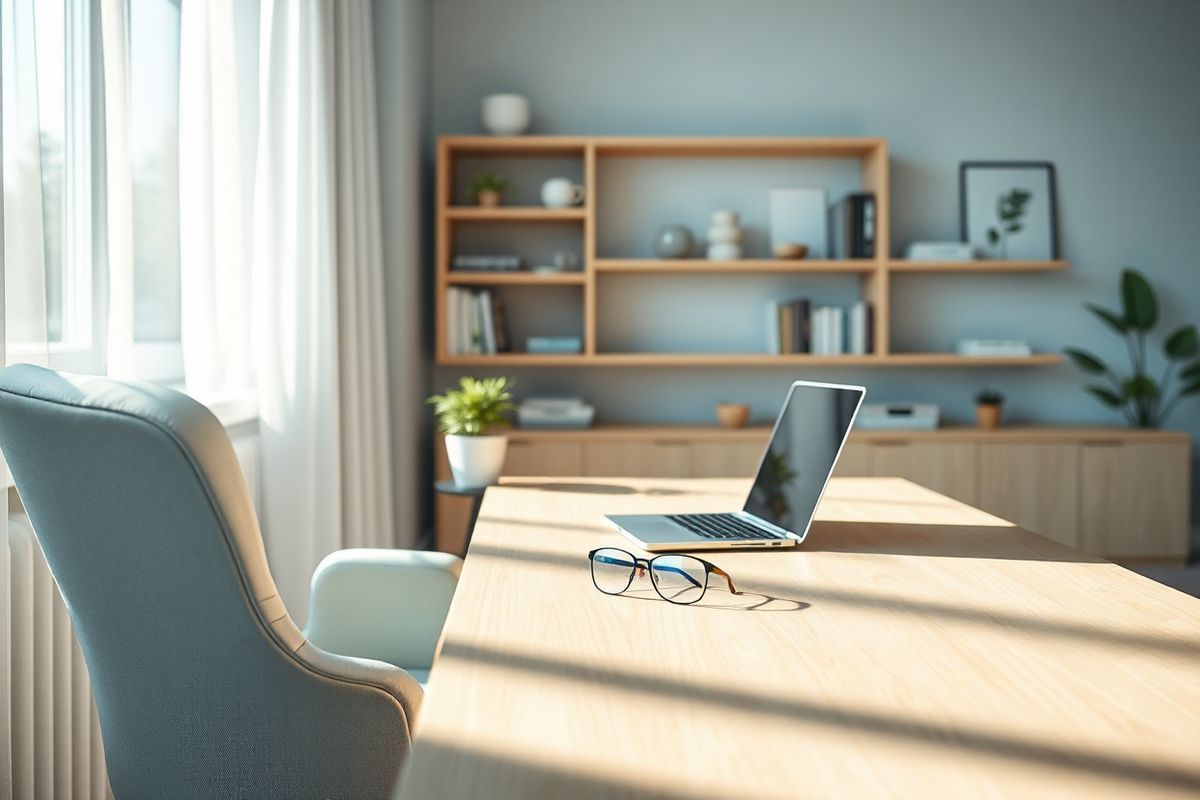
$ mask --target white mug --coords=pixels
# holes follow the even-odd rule
[[[582,185],[574,183],[566,178],[553,178],[548,180],[542,185],[541,192],[542,201],[545,206],[553,208],[561,208],[581,204],[585,199],[585,189]]]

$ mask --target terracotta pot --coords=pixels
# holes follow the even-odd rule
[[[990,430],[998,428],[1001,420],[1002,408],[1002,404],[977,404],[976,409],[977,424],[981,428]]]
[[[742,428],[746,425],[749,417],[749,406],[745,404],[733,403],[718,403],[715,409],[716,417],[720,426],[732,429]]]
[[[477,201],[480,207],[490,208],[499,207],[501,200],[501,196],[499,192],[492,190],[484,190],[478,192]]]

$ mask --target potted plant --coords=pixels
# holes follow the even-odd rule
[[[1136,270],[1126,268],[1121,275],[1121,313],[1088,303],[1085,307],[1102,320],[1108,328],[1123,338],[1130,356],[1132,374],[1127,376],[1118,374],[1093,353],[1077,348],[1065,348],[1064,353],[1084,372],[1107,381],[1107,385],[1092,384],[1085,387],[1086,391],[1110,408],[1121,410],[1129,424],[1146,428],[1160,428],[1184,397],[1200,394],[1200,360],[1195,360],[1200,351],[1200,338],[1194,325],[1183,325],[1166,337],[1161,348],[1165,363],[1160,381],[1152,377],[1147,351],[1147,338],[1158,322],[1158,306],[1156,294],[1144,276]],[[1176,369],[1180,366],[1181,387],[1172,394],[1169,390]]]
[[[500,205],[503,193],[508,187],[508,181],[498,174],[487,172],[475,176],[469,187],[469,197],[481,207],[493,208]]]
[[[509,378],[502,377],[478,379],[464,376],[459,380],[459,388],[447,390],[444,395],[433,395],[427,400],[434,408],[439,430],[444,433],[447,454],[455,484],[466,487],[486,486],[496,482],[501,472],[506,450],[507,440],[505,436],[488,432],[496,427],[507,424],[506,414],[513,409]]]
[[[990,389],[984,389],[976,394],[976,419],[980,428],[991,430],[998,428],[1001,419],[1004,396],[1001,392]]]

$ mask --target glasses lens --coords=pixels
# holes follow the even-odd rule
[[[651,577],[660,596],[673,603],[684,604],[694,603],[702,597],[705,591],[707,582],[707,571],[703,562],[691,557],[682,555],[664,555],[654,558],[650,563]]]
[[[591,562],[592,575],[594,583],[600,591],[611,594],[618,594],[625,591],[630,585],[635,567],[635,562],[633,556],[626,552],[615,548],[603,548],[598,550],[592,555]]]

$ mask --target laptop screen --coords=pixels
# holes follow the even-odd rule
[[[743,510],[788,531],[803,535],[807,529],[864,394],[864,390],[859,387],[797,383],[790,390],[750,493]]]

